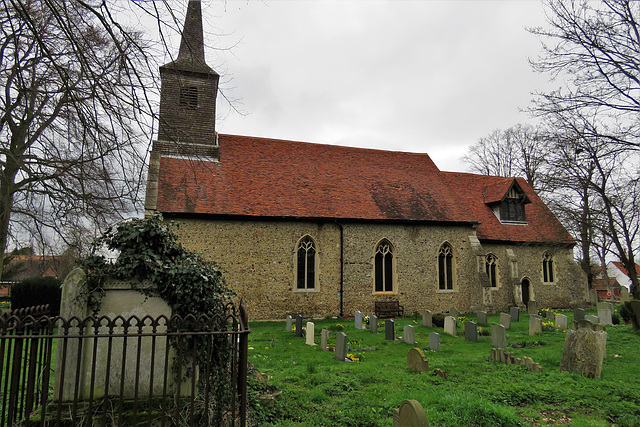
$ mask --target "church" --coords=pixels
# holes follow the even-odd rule
[[[375,301],[398,300],[407,314],[424,311],[445,312],[453,308],[463,313],[478,310],[499,311],[534,300],[544,307],[562,308],[584,299],[587,282],[573,261],[573,238],[523,179],[440,171],[427,154],[356,148],[215,133],[216,101],[219,75],[205,63],[201,7],[199,0],[190,0],[177,60],[160,67],[161,91],[158,135],[150,153],[145,213],[161,212],[165,219],[178,221],[181,244],[220,266],[230,288],[244,301],[251,319],[280,319],[300,313],[305,317],[352,316],[356,310],[372,314]]]

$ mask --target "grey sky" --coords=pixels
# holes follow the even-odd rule
[[[323,143],[429,153],[441,170],[465,170],[459,159],[469,145],[496,128],[506,128],[530,118],[518,109],[527,108],[533,91],[551,87],[547,77],[532,72],[527,60],[540,54],[541,42],[524,28],[544,24],[544,10],[538,1],[259,1],[203,1],[208,44],[223,48],[241,42],[229,51],[208,51],[207,61],[223,76],[222,88],[228,96],[240,99],[239,108],[248,114],[244,117],[221,106],[222,119],[218,126],[219,132]]]

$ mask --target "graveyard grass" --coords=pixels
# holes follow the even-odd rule
[[[404,326],[409,324],[415,327],[417,345],[413,346],[402,341],[385,341],[384,325],[380,327],[377,334],[371,334],[368,329],[355,329],[354,319],[331,319],[315,320],[315,346],[306,345],[305,340],[285,331],[287,322],[251,322],[249,360],[252,365],[249,381],[249,398],[251,426],[392,426],[394,410],[404,399],[415,399],[423,406],[431,426],[531,426],[560,424],[578,426],[640,426],[640,334],[635,333],[631,325],[607,326],[607,349],[601,379],[589,379],[576,374],[559,371],[565,337],[564,330],[548,330],[529,337],[529,316],[522,311],[519,322],[513,322],[507,333],[508,349],[515,357],[529,356],[543,367],[543,373],[528,372],[525,366],[505,365],[490,361],[491,337],[480,335],[477,343],[466,341],[459,321],[457,337],[445,334],[441,328],[423,327],[420,317],[410,316],[395,319],[395,335],[401,337]],[[334,360],[334,353],[322,351],[320,344],[321,329],[330,329],[329,346],[335,345],[336,324],[343,325],[354,358],[359,358],[360,362],[341,362]],[[413,347],[422,348],[428,360],[429,371],[421,373],[413,372],[407,364],[407,353]],[[440,333],[440,352],[429,351],[429,332]],[[499,324],[499,313],[488,316],[489,324]],[[569,311],[556,311],[568,315],[571,326],[574,315]],[[433,373],[437,369],[444,371],[446,379]],[[465,314],[466,320],[477,320],[474,314]],[[478,326],[490,334],[491,326]]]

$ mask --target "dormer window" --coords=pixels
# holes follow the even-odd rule
[[[503,223],[526,224],[525,205],[531,202],[516,179],[510,178],[495,178],[497,182],[484,188],[484,201],[492,210],[497,218]]]
[[[500,220],[504,222],[526,222],[525,210],[526,196],[518,192],[516,188],[512,187],[505,198],[500,203]]]

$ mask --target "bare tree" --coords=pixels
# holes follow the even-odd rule
[[[546,165],[548,145],[544,136],[535,126],[519,124],[505,130],[494,130],[488,136],[480,138],[477,143],[470,147],[468,153],[463,156],[462,160],[469,165],[470,171],[486,175],[510,177],[523,177],[535,191],[544,191],[546,186],[542,177],[543,171]]]
[[[637,169],[637,156],[640,145],[640,27],[640,3],[626,0],[607,0],[600,2],[547,0],[545,4],[549,27],[530,29],[544,41],[542,56],[532,62],[533,68],[566,82],[561,88],[555,91],[537,94],[532,111],[543,119],[552,133],[557,136],[554,149],[555,161],[566,160],[565,166],[555,168],[554,176],[559,179],[568,178],[567,185],[578,169],[570,167],[570,158],[589,175],[581,177],[580,186],[574,187],[581,196],[583,222],[581,227],[596,227],[604,242],[611,242],[615,254],[629,272],[635,298],[640,298],[640,289],[635,268],[635,259],[639,249],[637,196],[640,173]],[[594,231],[584,229],[580,239],[597,241]]]

